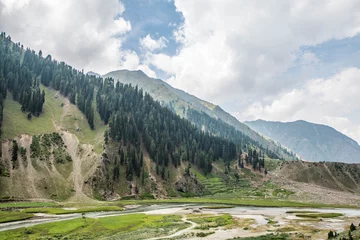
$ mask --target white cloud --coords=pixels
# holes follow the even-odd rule
[[[317,56],[313,53],[309,51],[306,51],[302,54],[301,59],[301,64],[306,65],[311,65],[318,64],[320,61]]]
[[[79,69],[92,70],[103,74],[111,70],[119,68],[121,52],[120,51],[122,40],[121,36],[131,30],[131,24],[120,16],[125,10],[124,6],[120,1],[116,0],[103,1],[97,0],[79,0],[75,1],[69,0],[56,1],[40,0],[0,0],[0,29],[11,35],[14,40],[23,43],[26,47],[30,47],[36,50],[41,50],[46,54],[51,54],[54,58],[68,63]]]
[[[158,39],[153,39],[149,34],[144,37],[145,38],[140,39],[139,44],[145,49],[151,51],[158,50],[162,49],[166,47],[168,43],[168,40],[164,37],[162,36]]]
[[[122,52],[120,68],[130,70],[141,70],[146,74],[151,77],[156,78],[156,73],[152,70],[145,64],[140,63],[140,59],[136,52],[132,51],[125,51],[123,52]]]
[[[249,99],[258,99],[268,95],[274,95],[294,85],[294,81],[285,82],[277,78],[289,69],[298,57],[303,63],[310,64],[319,63],[314,53],[309,52],[299,55],[302,46],[313,46],[332,39],[341,39],[353,36],[360,32],[360,2],[356,0],[332,1],[322,0],[316,1],[304,0],[294,1],[282,0],[278,1],[198,0],[175,0],[175,7],[184,15],[184,24],[178,27],[174,32],[174,38],[183,45],[176,55],[167,57],[160,54],[155,54],[151,62],[157,67],[168,72],[169,76],[173,76],[170,83],[202,98],[221,104],[227,101],[245,101]]]
[[[270,103],[266,104],[258,102],[254,103],[243,112],[237,112],[233,114],[240,119],[254,120],[259,118],[267,120],[278,121],[292,121],[302,119],[313,122],[329,125],[360,142],[360,120],[352,117],[354,114],[359,116],[360,112],[360,106],[357,101],[360,95],[360,69],[356,68],[347,68],[328,78],[317,79],[311,80],[300,89],[294,89],[286,93],[282,94],[277,98],[273,99]]]

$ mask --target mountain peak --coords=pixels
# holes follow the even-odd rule
[[[330,126],[308,122],[304,120],[299,120],[291,122],[278,122],[259,120],[251,121],[245,122],[247,125],[256,131],[277,141],[281,144],[288,147],[305,159],[312,161],[328,161],[335,162],[358,163],[360,162],[360,147],[358,143],[349,137],[339,132]]]
[[[86,73],[87,75],[92,76],[101,77],[101,75],[95,72],[90,71]]]

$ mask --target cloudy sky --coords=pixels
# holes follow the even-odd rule
[[[174,86],[209,101],[219,105],[242,121],[259,119],[282,121],[290,121],[302,119],[331,126],[360,142],[360,1],[356,0],[192,0],[43,0],[0,0],[0,30],[10,34],[15,41],[37,50],[41,49],[45,52],[78,68],[105,74],[109,71],[119,69],[142,70],[150,76],[163,79]]]

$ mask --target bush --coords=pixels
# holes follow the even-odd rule
[[[350,230],[351,232],[356,230],[356,228],[354,224],[352,223],[350,226]]]
[[[32,234],[33,232],[33,230],[27,228],[26,227],[24,231],[26,235],[27,234]]]
[[[140,195],[140,199],[155,199],[153,195],[150,193],[144,193]]]

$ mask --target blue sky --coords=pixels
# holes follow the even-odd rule
[[[166,54],[173,55],[176,53],[176,49],[180,46],[175,40],[173,36],[173,30],[183,22],[183,18],[181,13],[177,12],[173,1],[161,0],[124,0],[123,2],[126,9],[122,16],[123,17],[131,22],[132,28],[131,32],[127,35],[123,44],[123,48],[133,50],[141,54],[141,49],[139,44],[139,40],[149,34],[154,38],[164,37],[169,41],[167,47],[161,50]]]

